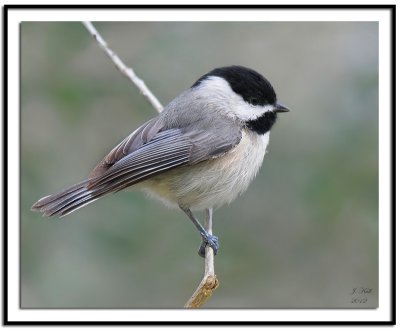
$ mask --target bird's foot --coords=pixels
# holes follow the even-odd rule
[[[216,255],[219,247],[218,237],[214,235],[206,233],[207,234],[202,234],[201,232],[202,242],[199,248],[198,253],[200,256],[204,258],[205,256],[205,249],[208,245],[209,246],[213,249],[214,255]]]

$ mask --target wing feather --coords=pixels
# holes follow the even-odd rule
[[[179,129],[175,129],[159,133],[154,139],[133,152],[127,155],[112,166],[102,175],[92,180],[88,187],[92,192],[93,195],[102,195],[109,192],[119,190],[139,182],[144,179],[171,168],[187,164],[189,161],[191,151],[193,144],[190,139],[184,137]]]
[[[156,122],[153,123],[144,125],[129,136],[115,149],[111,151],[112,156],[108,155],[106,159],[116,159],[121,158],[110,166],[100,175],[91,179],[88,185],[92,197],[98,197],[111,192],[116,192],[163,172],[180,166],[191,165],[224,154],[235,146],[240,140],[241,135],[239,128],[237,133],[222,134],[213,133],[213,129],[187,132],[182,129],[170,129],[154,134],[154,129]],[[122,157],[120,152],[122,148],[125,154],[129,148],[130,152]],[[152,131],[152,139],[148,140],[150,131]],[[132,149],[133,144],[137,145]]]
[[[141,126],[124,139],[124,140],[111,150],[105,157],[92,171],[89,176],[89,178],[93,178],[98,177],[105,173],[112,166],[127,155],[143,146],[147,141],[151,140],[160,129],[160,123],[157,117],[150,120]]]
[[[211,158],[219,157],[233,149],[239,142],[241,138],[241,129],[239,125],[216,119],[208,122],[197,121],[197,125],[192,126],[181,122],[177,127],[175,121],[171,124],[166,124],[165,117],[163,122],[162,114],[158,117],[150,120],[128,136],[109,153],[92,171],[87,179],[77,184],[52,195],[43,198],[33,205],[32,209],[42,212],[45,216],[64,216],[88,204],[109,193],[116,192],[149,178],[177,167],[192,165]]]

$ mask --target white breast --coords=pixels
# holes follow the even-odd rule
[[[243,130],[241,142],[231,151],[221,157],[205,161],[196,165],[172,170],[164,174],[158,176],[146,182],[142,185],[149,194],[161,200],[168,205],[173,207],[179,205],[195,210],[203,210],[211,207],[216,208],[222,205],[230,202],[246,190],[250,183],[257,173],[262,164],[263,160],[269,140],[269,132],[261,136],[249,130]]]

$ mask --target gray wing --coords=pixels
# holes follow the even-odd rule
[[[174,168],[186,165],[192,165],[205,160],[221,156],[236,146],[241,138],[240,126],[234,125],[228,125],[230,130],[223,129],[217,124],[206,129],[197,129],[192,131],[186,127],[166,129],[158,117],[151,120],[139,128],[124,140],[107,155],[91,173],[88,188],[92,193],[92,197],[99,197],[110,192],[115,192],[156,175]]]
[[[109,153],[93,170],[87,179],[77,184],[52,195],[42,198],[33,205],[31,209],[42,212],[45,216],[64,216],[109,193],[118,191],[153,176],[181,166],[192,165],[211,158],[219,157],[235,147],[241,139],[241,127],[217,116],[211,119],[208,115],[199,116],[204,119],[193,120],[193,117],[184,118],[180,117],[179,126],[172,120],[169,124],[162,115],[153,119],[140,127],[126,138]]]
[[[138,149],[142,146],[148,141],[151,140],[160,129],[160,122],[157,117],[150,120],[129,135],[125,139],[106,155],[104,159],[93,169],[88,178],[93,178],[98,177],[102,175],[117,162],[124,157]]]

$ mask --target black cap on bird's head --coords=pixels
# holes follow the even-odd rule
[[[242,97],[245,102],[255,107],[265,107],[267,110],[262,113],[256,118],[252,118],[246,121],[246,125],[251,129],[261,134],[269,131],[276,120],[277,114],[275,113],[287,112],[290,110],[277,102],[277,97],[273,87],[269,81],[255,70],[241,66],[235,65],[214,69],[201,77],[191,86],[196,87],[206,80],[211,77],[219,77],[224,79],[230,86],[233,91],[238,95]]]
[[[229,84],[234,92],[241,96],[247,102],[253,105],[258,105],[262,106],[276,103],[276,94],[270,82],[257,72],[251,69],[241,66],[228,66],[226,67],[217,68],[204,75],[199,79],[196,82],[192,87],[193,87],[201,83],[205,79],[212,76],[220,77],[226,80]]]

